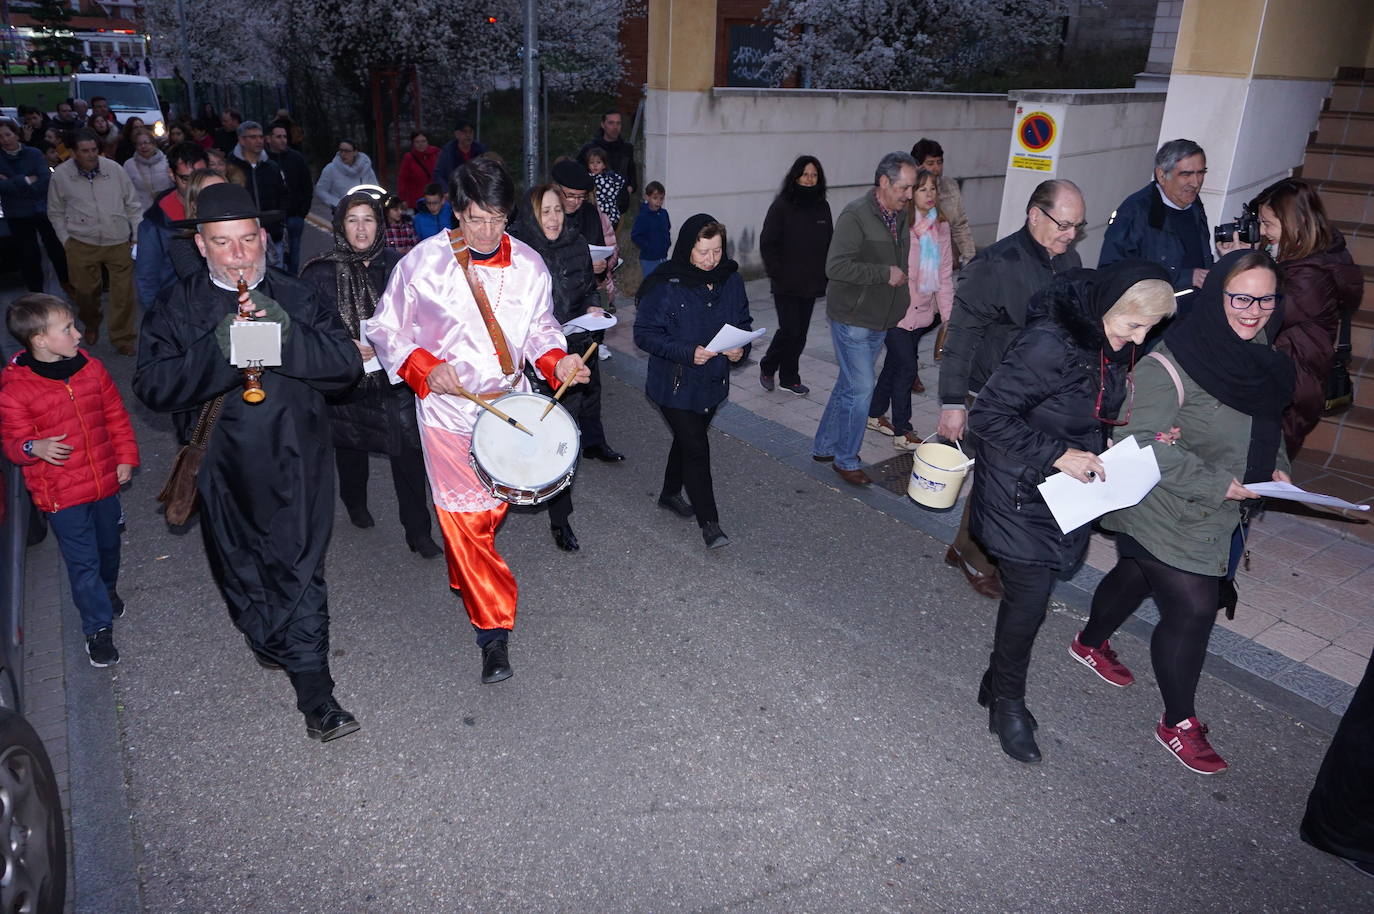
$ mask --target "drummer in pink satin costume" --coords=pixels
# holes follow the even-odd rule
[[[503,231],[515,200],[511,177],[496,162],[479,157],[459,167],[451,180],[450,195],[460,223],[457,233],[441,232],[418,245],[395,268],[368,327],[368,340],[394,382],[405,381],[415,392],[427,472],[444,541],[451,586],[462,598],[482,651],[482,682],[498,682],[512,675],[507,644],[516,614],[517,586],[513,574],[495,548],[494,537],[508,506],[490,495],[469,461],[472,431],[481,408],[458,395],[460,389],[490,400],[511,390],[528,391],[530,385],[520,369],[527,362],[555,387],[587,380],[590,373],[578,356],[566,354],[564,336],[552,313],[551,281],[541,255]],[[470,282],[480,287],[500,335],[494,338]],[[470,259],[468,278],[458,258],[465,247]]]

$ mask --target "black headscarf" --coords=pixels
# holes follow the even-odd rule
[[[1146,280],[1159,280],[1167,284],[1171,281],[1167,270],[1156,262],[1137,259],[1126,259],[1096,270],[1075,269],[1057,275],[1051,285],[1037,294],[1028,307],[1028,318],[1057,311],[1060,322],[1064,323],[1064,311],[1069,310],[1089,326],[1080,335],[1100,340],[1101,353],[1107,360],[1129,364],[1135,360],[1135,343],[1129,342],[1119,350],[1113,350],[1107,341],[1103,321],[1106,315],[1132,286]]]
[[[1260,334],[1250,343],[1239,338],[1226,317],[1231,305],[1223,293],[1227,276],[1241,257],[1256,253],[1248,250],[1229,253],[1212,266],[1188,313],[1174,322],[1163,335],[1166,344],[1182,369],[1211,396],[1252,419],[1251,438],[1244,483],[1266,481],[1272,477],[1277,453],[1282,443],[1281,415],[1292,399],[1295,385],[1295,370],[1291,357],[1275,349],[1270,342],[1283,324],[1284,306],[1280,298]],[[1265,255],[1267,266],[1277,274],[1277,266]]]
[[[699,213],[690,217],[680,228],[671,257],[659,265],[642,283],[636,297],[637,302],[641,301],[649,290],[660,284],[675,280],[683,285],[697,287],[708,285],[717,287],[738,270],[738,263],[724,255],[714,269],[707,271],[699,269],[691,263],[691,252],[697,241],[697,235],[704,226],[718,220],[707,214]]]
[[[359,338],[360,321],[371,318],[374,314],[379,293],[372,285],[365,262],[373,262],[382,256],[385,246],[385,215],[380,201],[368,193],[356,192],[342,198],[334,210],[333,221],[334,249],[311,260],[309,265],[318,262],[330,262],[336,264],[337,307],[343,321],[354,338]],[[364,204],[372,210],[377,220],[376,238],[366,251],[358,252],[348,241],[345,228],[347,215],[351,209]]]

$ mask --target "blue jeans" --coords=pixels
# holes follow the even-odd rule
[[[642,270],[642,276],[646,278],[664,261],[663,259],[655,260],[649,260],[641,259],[640,262]]]
[[[110,597],[116,587],[120,561],[120,536],[118,527],[122,512],[118,496],[113,495],[99,501],[74,506],[47,515],[67,568],[74,602],[82,618],[83,633],[88,636],[112,625],[113,612]]]
[[[847,470],[859,469],[862,465],[858,457],[875,382],[875,362],[886,335],[884,330],[871,330],[830,320],[830,328],[833,346],[839,369],[839,374],[818,426],[813,446],[813,454],[817,456],[833,456],[836,467]]]
[[[287,217],[285,224],[287,247],[285,262],[285,269],[291,276],[295,277],[299,275],[301,267],[301,242],[306,220],[302,217]]]

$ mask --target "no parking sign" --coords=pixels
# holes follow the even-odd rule
[[[1065,112],[1064,105],[1034,105],[1022,104],[1016,108],[1008,168],[1043,173],[1048,177],[1056,170],[1061,133]]]

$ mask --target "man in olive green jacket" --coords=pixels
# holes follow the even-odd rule
[[[813,460],[830,463],[837,474],[852,485],[868,485],[873,480],[862,470],[859,454],[876,379],[875,361],[888,329],[895,327],[909,306],[906,270],[911,239],[906,222],[906,207],[912,196],[917,170],[916,161],[907,153],[895,152],[884,156],[876,169],[874,189],[846,206],[837,217],[825,267],[829,281],[826,292],[827,312],[839,373],[817,430],[813,446]]]

